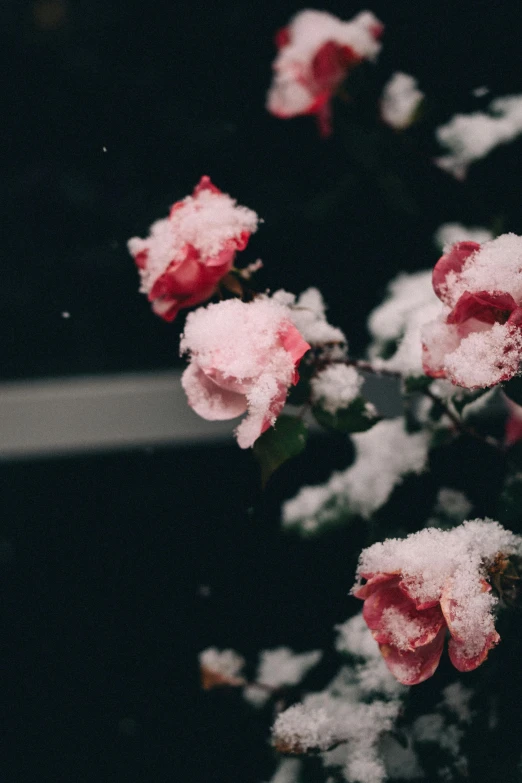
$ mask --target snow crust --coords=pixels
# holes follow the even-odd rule
[[[225,679],[235,680],[241,676],[241,671],[245,664],[245,659],[235,651],[231,649],[220,650],[215,647],[210,647],[199,653],[199,661],[201,668],[213,673],[221,676]]]
[[[347,470],[334,473],[326,484],[303,487],[294,498],[285,502],[282,509],[283,523],[286,527],[297,526],[305,533],[315,532],[320,526],[336,521],[343,512],[360,515],[367,519],[386,502],[395,486],[409,473],[421,473],[426,466],[429,436],[427,432],[408,434],[404,429],[403,418],[380,421],[370,430],[352,436],[356,452],[355,462]]]
[[[460,723],[467,723],[471,722],[472,716],[472,712],[470,708],[469,703],[473,695],[473,691],[463,686],[461,682],[457,681],[444,688],[442,692],[443,698],[439,706],[443,707],[457,718]]]
[[[347,347],[347,340],[341,329],[331,326],[328,322],[326,316],[326,307],[321,292],[316,288],[310,287],[297,298],[292,294],[283,290],[276,291],[273,295],[272,300],[290,308],[292,321],[305,340],[313,347],[317,348],[330,344],[338,344]]]
[[[327,412],[334,414],[340,409],[348,407],[359,395],[364,379],[354,367],[339,363],[328,365],[325,369],[319,372],[311,381],[312,403],[319,403]]]
[[[304,653],[295,653],[289,648],[284,646],[271,650],[265,650],[260,653],[260,659],[254,684],[245,688],[243,694],[246,700],[257,706],[262,706],[270,696],[270,689],[275,689],[285,686],[293,686],[298,684],[306,675],[322,658],[322,651],[318,650]],[[258,687],[257,683],[266,687]]]
[[[276,746],[295,750],[320,749],[324,767],[341,767],[343,778],[349,783],[380,783],[387,779],[386,760],[381,754],[380,741],[383,733],[391,730],[401,707],[401,699],[407,689],[398,683],[386,668],[381,658],[376,643],[359,615],[341,625],[340,638],[347,641],[349,645],[363,641],[356,653],[357,661],[351,666],[343,666],[324,691],[307,695],[301,704],[294,705],[279,715],[272,729]],[[367,677],[373,666],[380,676]],[[344,642],[340,641],[338,649],[343,649]],[[362,640],[363,635],[371,639]],[[329,748],[338,743],[339,747]]]
[[[451,630],[452,635],[463,642],[468,657],[478,654],[483,650],[486,637],[495,632],[492,612],[497,602],[496,598],[484,588],[487,571],[499,553],[509,555],[522,552],[522,538],[503,528],[499,523],[489,519],[475,519],[450,530],[427,528],[404,539],[390,539],[373,545],[362,552],[357,571],[358,581],[354,589],[358,588],[362,575],[385,573],[400,573],[411,597],[419,604],[441,601],[445,591],[450,593],[454,612]],[[397,646],[404,647],[408,639],[408,628],[403,631],[397,626]]]
[[[463,522],[469,514],[473,506],[463,492],[448,488],[441,488],[438,493],[435,508],[434,510],[436,514],[441,514],[447,517]]]
[[[227,194],[202,188],[195,196],[188,196],[176,204],[168,218],[159,220],[151,225],[149,238],[143,239],[136,237],[129,240],[128,249],[134,257],[143,251],[148,251],[146,264],[139,269],[141,280],[140,292],[149,293],[156,280],[164,273],[172,262],[179,262],[184,260],[188,245],[194,246],[203,260],[216,257],[230,239],[239,238],[243,232],[254,233],[257,229],[259,218],[255,212],[243,206],[238,206],[236,201]]]
[[[369,356],[376,369],[386,369],[398,372],[405,376],[414,376],[423,375],[421,329],[428,322],[434,319],[441,313],[442,307],[433,290],[431,279],[431,269],[410,274],[402,273],[389,284],[386,300],[369,314],[368,327],[373,340],[369,348]],[[398,347],[389,359],[380,358],[391,343],[398,343]]]
[[[425,94],[418,87],[418,82],[413,76],[400,72],[395,72],[385,86],[381,100],[381,117],[385,123],[398,130],[406,128],[412,123],[416,111]]]
[[[449,154],[436,160],[437,165],[459,179],[463,179],[466,175],[469,167],[473,162],[484,157],[496,147],[514,140],[522,131],[522,95],[513,95],[495,99],[489,104],[488,113],[476,112],[467,115],[457,114],[448,123],[436,129],[436,136],[439,142],[449,150]]]
[[[510,293],[517,303],[522,303],[522,238],[513,233],[507,233],[487,242],[467,258],[462,269],[459,273],[452,271],[447,274],[442,289],[445,301],[449,306],[454,307],[461,295],[466,291],[475,292],[481,291]]]

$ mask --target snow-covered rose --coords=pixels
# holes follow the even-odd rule
[[[358,579],[353,594],[364,601],[363,616],[379,646],[387,666],[397,679],[405,685],[417,684],[429,678],[437,668],[442,652],[447,630],[450,635],[448,652],[451,661],[458,670],[464,672],[477,668],[486,658],[489,651],[501,639],[495,629],[493,613],[496,600],[487,581],[489,568],[495,563],[499,553],[506,555],[520,552],[521,539],[492,520],[472,520],[450,530],[427,528],[404,539],[391,539],[374,545],[363,551],[359,564]],[[361,586],[361,579],[368,580]]]
[[[180,346],[181,353],[190,353],[190,363],[182,377],[182,385],[187,395],[189,405],[203,418],[211,420],[225,420],[248,413],[235,431],[240,448],[250,447],[261,434],[274,424],[285,403],[289,387],[298,381],[297,367],[301,358],[310,347],[292,322],[289,308],[263,295],[249,303],[234,299],[207,306],[189,314]]]
[[[522,238],[512,234],[506,234],[482,245],[469,241],[456,243],[437,263],[433,271],[433,288],[444,306],[438,319],[427,324],[422,331],[423,351],[423,369],[428,376],[448,379],[455,384],[469,388],[482,388],[492,386],[509,379],[518,372],[522,354]]]
[[[379,38],[384,27],[371,12],[365,11],[360,13],[349,22],[344,22],[329,13],[315,10],[304,10],[295,15],[287,26],[277,32],[276,41],[279,51],[273,66],[274,78],[268,94],[267,107],[272,114],[280,118],[290,118],[300,115],[317,114],[320,132],[324,136],[331,134],[330,101],[352,67],[365,59],[374,59],[380,50]]]
[[[258,217],[254,211],[242,206],[237,206],[236,201],[213,185],[209,177],[203,176],[191,195],[171,206],[169,217],[155,222],[151,227],[149,236],[145,239],[135,237],[129,240],[128,248],[137,265],[141,280],[141,292],[146,293],[155,313],[167,321],[172,321],[180,309],[190,307],[208,299],[215,291],[219,282],[231,269],[236,252],[245,248],[252,233],[257,230]]]

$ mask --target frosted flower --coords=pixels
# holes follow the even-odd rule
[[[289,387],[298,381],[297,367],[302,356],[310,348],[292,322],[288,308],[266,297],[260,297],[249,303],[232,299],[201,308],[189,314],[180,345],[181,353],[190,353],[190,364],[184,372],[181,381],[191,407],[202,417],[209,420],[226,420],[248,413],[235,431],[240,448],[250,447],[261,434],[273,424],[284,406]]]
[[[379,646],[386,664],[394,676],[405,685],[417,684],[432,676],[440,661],[447,629],[450,633],[449,656],[454,666],[463,672],[475,669],[486,659],[489,651],[501,639],[494,627],[493,611],[497,602],[487,581],[488,571],[500,553],[505,556],[520,552],[522,539],[491,520],[473,520],[447,531],[428,528],[402,539],[391,539],[375,544],[362,552],[358,569],[358,581],[353,592],[356,597],[364,600],[363,616]],[[368,580],[361,587],[360,579]]]
[[[129,240],[128,248],[137,265],[141,280],[140,291],[148,296],[154,312],[167,321],[172,321],[180,309],[190,307],[210,298],[215,291],[219,282],[231,269],[236,252],[245,248],[252,233],[257,230],[258,218],[255,212],[242,206],[237,206],[236,201],[213,185],[209,177],[204,176],[194,190],[193,194],[173,204],[168,218],[156,221],[151,227],[149,236],[145,239],[135,237]]]
[[[458,242],[436,263],[433,272],[433,289],[445,306],[438,318],[425,326],[422,333],[423,349],[423,369],[428,376],[449,379],[452,383],[468,388],[486,388],[510,379],[518,371],[522,353],[522,238],[512,234],[506,234],[482,245],[475,242]]]
[[[244,685],[245,681],[240,672],[245,664],[245,659],[232,649],[222,650],[221,651],[214,647],[210,647],[202,651],[199,655],[199,659],[201,674],[202,687],[206,690],[225,685],[236,686]]]
[[[395,72],[385,86],[381,100],[381,117],[385,123],[398,130],[404,129],[411,125],[419,105],[424,97],[424,93],[417,88],[417,80],[412,76],[401,72]]]
[[[278,118],[289,118],[301,115],[316,114],[318,119],[320,132],[324,136],[331,134],[330,101],[352,67],[365,59],[374,60],[380,49],[379,38],[384,27],[370,11],[361,12],[349,22],[344,22],[327,12],[312,10],[304,10],[295,15],[286,27],[277,32],[276,41],[279,51],[273,66],[274,78],[267,99],[267,109]]]

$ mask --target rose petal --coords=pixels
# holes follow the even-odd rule
[[[295,326],[291,322],[286,322],[283,326],[278,335],[283,347],[290,355],[297,365],[302,357],[311,347],[304,339]]]
[[[491,324],[497,322],[503,324],[508,320],[511,314],[517,307],[515,300],[509,293],[497,292],[491,293],[484,291],[473,293],[466,291],[461,295],[452,311],[447,318],[447,324],[460,324],[469,319],[473,318],[484,323]]]
[[[451,637],[448,647],[448,651],[451,662],[456,669],[462,672],[472,671],[483,663],[486,659],[490,649],[500,641],[500,635],[495,631],[487,635],[484,645],[480,651],[471,655],[467,652],[466,643],[455,638]]]
[[[423,370],[427,376],[437,378],[443,378],[447,377],[447,373],[445,365],[447,355],[451,353],[457,349],[461,340],[457,325],[448,325],[443,319],[439,319],[425,325],[422,329],[421,335],[422,339],[422,356]]]
[[[446,627],[443,626],[433,640],[428,644],[418,648],[414,651],[402,651],[392,645],[382,644],[380,648],[381,653],[388,668],[398,681],[407,686],[419,684],[433,675],[439,663],[445,639]]]
[[[481,248],[479,243],[468,241],[455,243],[448,253],[444,254],[435,265],[432,275],[432,282],[434,290],[437,295],[441,300],[451,304],[447,289],[446,280],[447,275],[451,272],[460,273],[467,259],[475,252]]]
[[[399,576],[397,574],[389,573],[378,573],[369,575],[361,574],[361,578],[366,578],[368,581],[353,593],[354,597],[364,600],[368,598],[380,587],[386,582],[390,583],[391,580],[395,580],[395,584],[398,584],[399,580]]]
[[[228,420],[241,415],[247,410],[247,400],[245,395],[221,388],[207,376],[194,360],[185,370],[181,379],[181,384],[187,395],[188,403],[202,418],[209,420]]]
[[[444,624],[444,618],[438,605],[418,612],[414,603],[397,587],[383,586],[372,594],[365,602],[363,610],[363,617],[372,631],[372,635],[378,643],[390,644],[402,650],[412,650],[430,643]]]

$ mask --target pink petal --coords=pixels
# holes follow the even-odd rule
[[[435,637],[445,623],[439,605],[417,612],[414,602],[410,599],[396,586],[389,586],[385,584],[379,589],[375,590],[365,602],[363,609],[363,616],[376,641],[381,644],[389,644],[403,650],[414,650],[419,647],[429,644]]]
[[[215,194],[220,194],[223,192],[212,183],[210,177],[206,175],[201,177],[199,183],[195,187],[193,191],[193,197],[197,197],[201,191],[209,191]]]
[[[511,326],[518,329],[522,328],[522,307],[517,307],[513,311],[509,317],[507,323]]]
[[[237,247],[240,245],[235,239],[228,241],[223,249],[215,256],[206,258],[204,262],[207,269],[214,268],[220,268],[219,272],[214,274],[219,274],[219,279],[229,272],[232,266],[236,253],[236,249],[244,249],[248,241],[243,244],[241,248]],[[250,232],[243,232],[241,236],[242,236],[246,233],[248,238],[250,236]]]
[[[390,580],[395,580],[394,585],[398,584],[400,578],[398,574],[388,573],[380,573],[376,574],[361,574],[361,578],[366,578],[367,582],[353,593],[354,597],[365,600],[371,596],[379,587],[383,586],[386,582],[390,583]]]
[[[446,289],[446,276],[451,272],[460,273],[468,257],[481,248],[479,243],[468,241],[455,243],[449,252],[442,256],[436,264],[433,271],[432,278],[432,282],[434,290],[437,295],[442,301],[446,301],[449,297]]]
[[[380,645],[380,651],[388,668],[398,681],[407,686],[419,684],[433,675],[439,663],[443,648],[446,630],[444,625],[431,642],[413,651],[402,651],[392,645],[384,644]]]
[[[286,322],[282,327],[278,334],[279,338],[284,349],[289,353],[293,360],[297,365],[302,357],[311,347],[304,339],[295,326],[290,322]]]
[[[515,300],[509,293],[497,292],[491,293],[484,291],[473,293],[466,291],[461,295],[452,311],[447,318],[447,324],[460,324],[472,318],[484,323],[492,324],[497,322],[503,324],[508,320],[511,314],[517,307]]]
[[[328,88],[332,90],[343,80],[346,72],[346,68],[344,64],[344,58],[343,48],[338,45],[335,41],[331,40],[324,43],[318,50],[313,58],[311,65],[311,69],[314,79],[323,89]]]
[[[443,378],[447,377],[447,372],[445,366],[447,353],[448,355],[457,349],[461,341],[461,336],[456,325],[449,325],[441,320],[437,320],[425,325],[422,330],[422,356],[423,370],[427,376],[437,378]]]
[[[210,420],[228,420],[241,415],[247,410],[247,401],[245,395],[224,389],[212,381],[203,371],[194,359],[183,373],[181,380],[182,386],[187,396],[189,405],[203,418]]]
[[[275,44],[278,49],[280,49],[288,45],[291,39],[290,32],[288,27],[283,27],[276,31],[274,39]]]
[[[449,642],[448,651],[451,662],[456,669],[462,672],[472,671],[483,663],[486,659],[490,649],[500,641],[500,637],[496,631],[487,635],[483,646],[479,653],[470,656],[466,649],[466,643],[452,637]]]
[[[417,598],[415,593],[417,586],[416,584],[410,584],[407,580],[402,579],[399,584],[399,589],[415,604],[415,608],[419,611],[430,609],[438,605],[440,600],[440,595],[432,599],[422,601]]]

